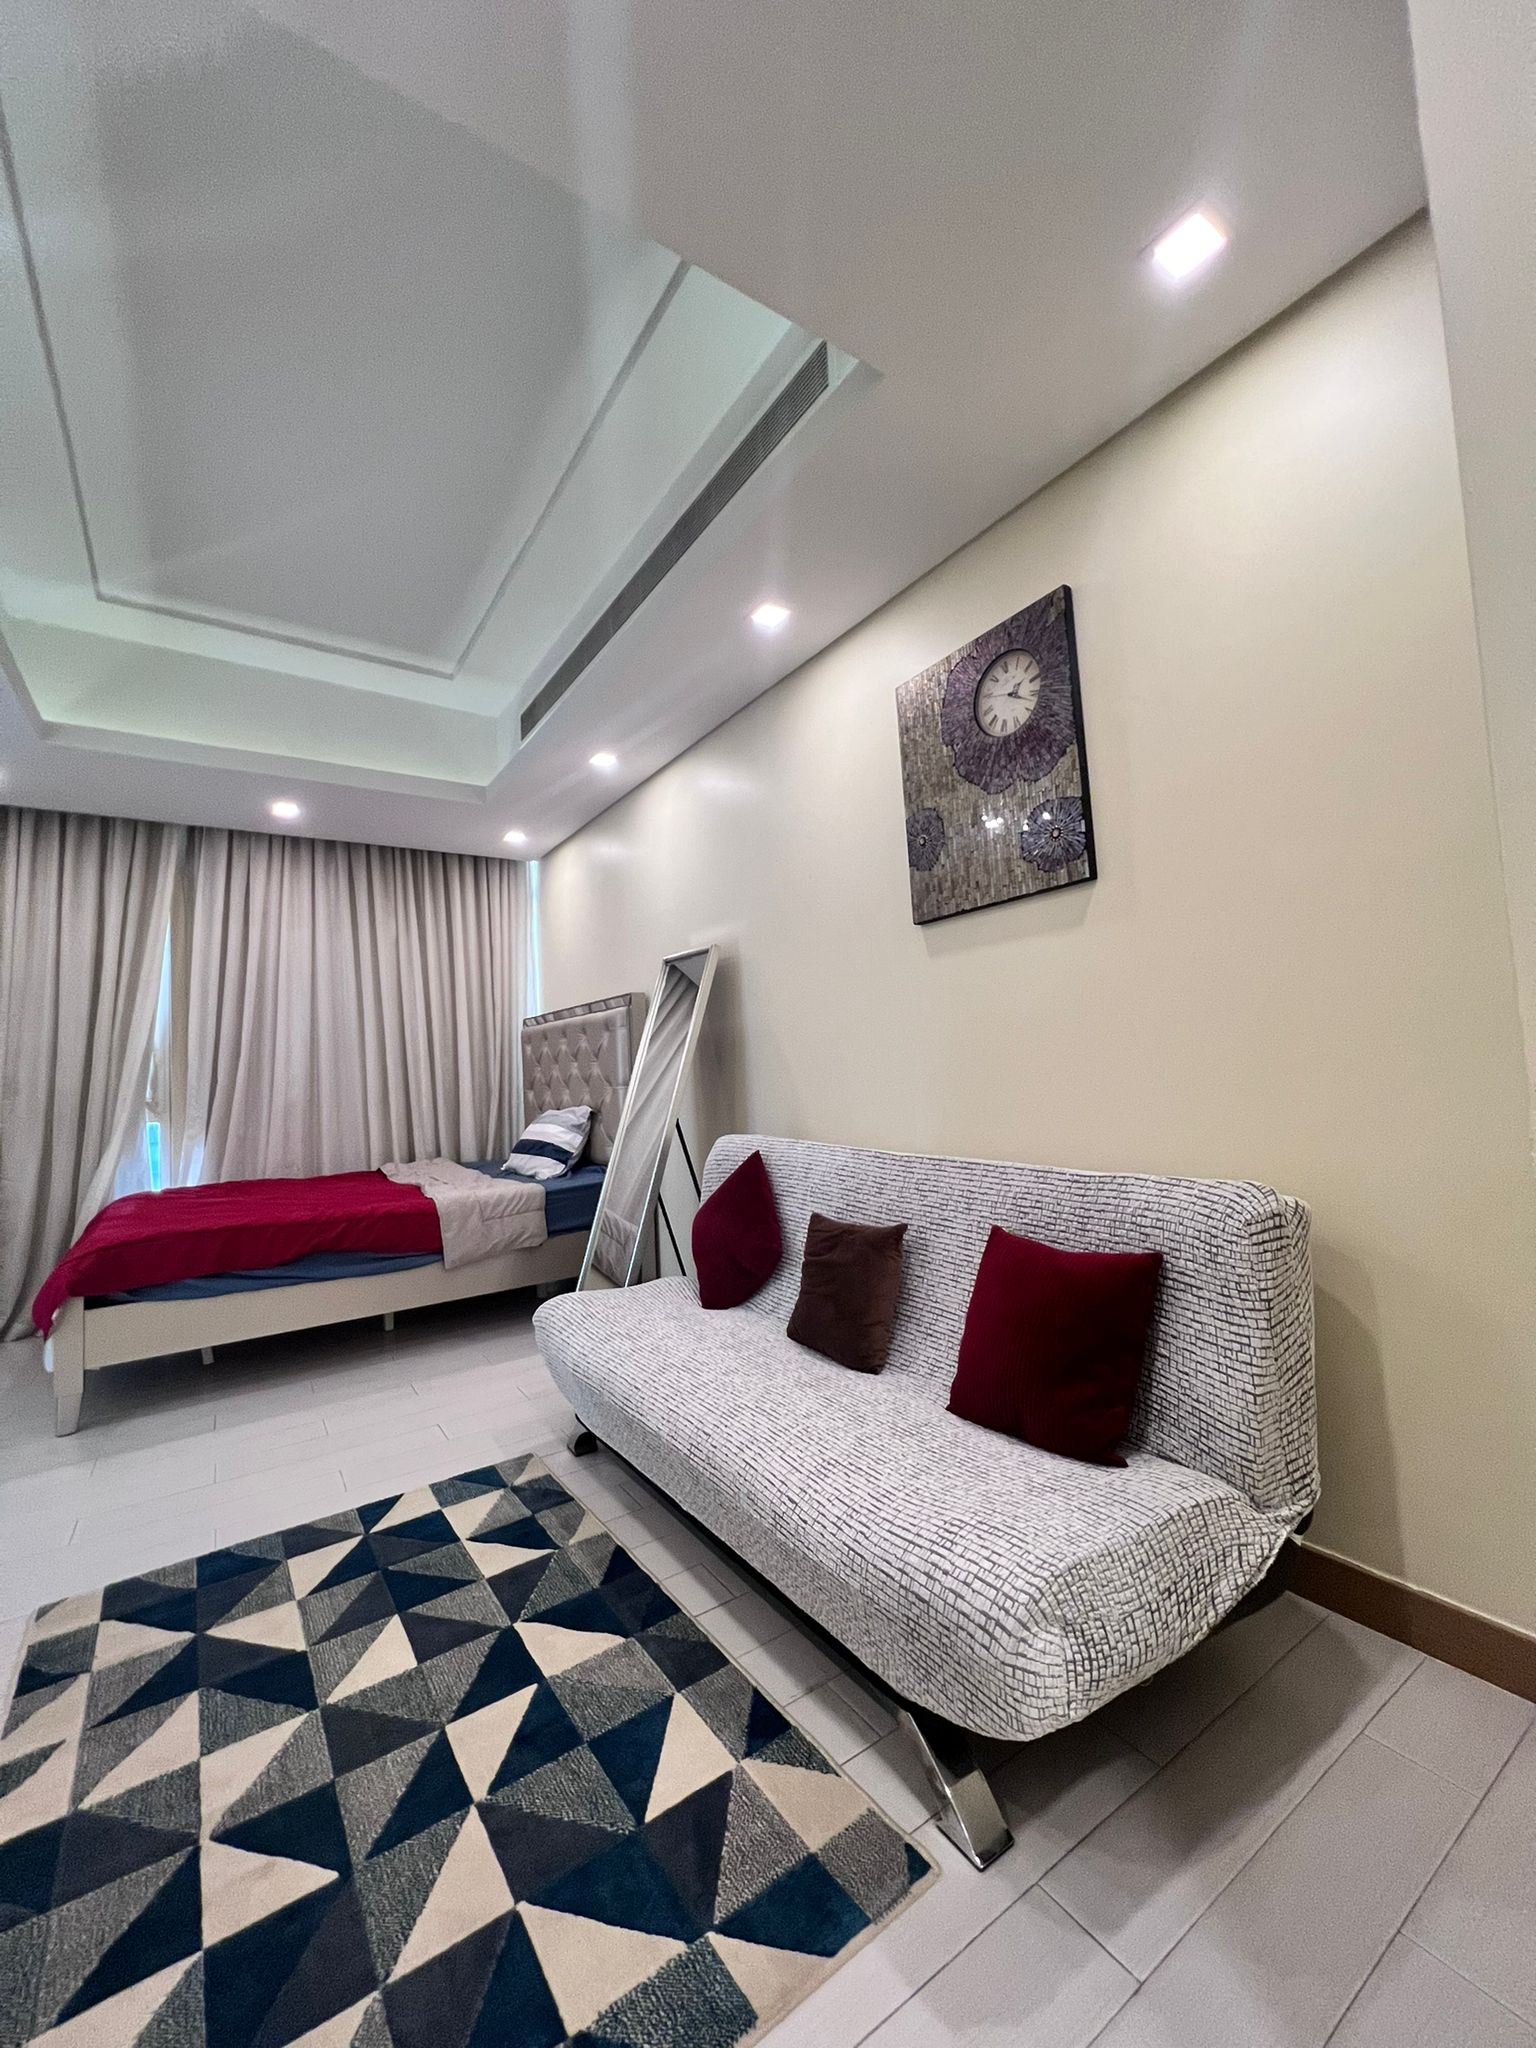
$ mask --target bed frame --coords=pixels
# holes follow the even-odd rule
[[[94,1370],[173,1353],[200,1351],[205,1365],[213,1365],[215,1346],[379,1315],[387,1330],[400,1310],[575,1279],[582,1261],[588,1233],[580,1230],[549,1237],[542,1245],[449,1271],[440,1260],[404,1270],[185,1300],[126,1303],[89,1308],[72,1296],[59,1311],[44,1347],[45,1362],[54,1379],[57,1435],[69,1435],[78,1428],[86,1375]],[[588,1104],[593,1108],[590,1158],[606,1164],[616,1134],[646,1004],[642,994],[626,994],[529,1018],[521,1031],[523,1124],[546,1110]]]

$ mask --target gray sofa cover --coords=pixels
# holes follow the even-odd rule
[[[1308,1223],[1303,1205],[1256,1185],[1089,1173],[866,1151],[802,1141],[732,1135],[715,1145],[705,1171],[706,1193],[758,1148],[775,1187],[786,1251],[777,1274],[745,1308],[706,1313],[687,1279],[559,1297],[539,1308],[534,1327],[553,1376],[584,1422],[841,1641],[900,1696],[982,1735],[1027,1740],[1074,1721],[1191,1648],[1257,1583],[1317,1494]],[[1125,1471],[1066,1461],[949,1415],[945,1407],[969,1295],[993,1223],[1073,1249],[1161,1249],[1165,1273]],[[800,1252],[811,1210],[864,1222],[907,1221],[902,1300],[889,1364],[877,1378],[854,1374],[792,1343],[783,1332],[799,1288]]]

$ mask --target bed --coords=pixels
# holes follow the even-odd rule
[[[393,1189],[377,1174],[330,1176],[308,1183],[269,1184],[307,1192],[310,1222],[329,1200],[359,1206],[359,1189],[341,1183],[379,1183],[365,1206],[388,1216],[389,1226],[375,1234],[389,1249],[351,1249],[370,1240],[367,1228],[334,1232],[349,1248],[326,1247],[324,1230],[310,1233],[322,1247],[298,1256],[210,1271],[206,1247],[167,1261],[152,1285],[67,1294],[48,1322],[44,1358],[54,1381],[57,1435],[76,1431],[88,1372],[170,1353],[197,1351],[210,1366],[218,1345],[379,1315],[390,1328],[398,1311],[512,1289],[557,1285],[578,1275],[606,1163],[617,1131],[646,999],[629,993],[534,1016],[521,1027],[523,1125],[547,1110],[587,1104],[594,1110],[587,1158],[575,1172],[545,1184],[545,1238],[540,1245],[450,1269],[434,1248],[430,1203],[425,1227],[400,1210],[415,1189]],[[223,1189],[181,1191],[182,1203],[202,1197],[214,1206]],[[499,1161],[475,1162],[481,1172],[498,1174]]]

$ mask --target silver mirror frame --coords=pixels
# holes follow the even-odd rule
[[[711,944],[664,957],[647,1014],[640,1046],[632,1065],[619,1126],[608,1162],[576,1284],[577,1292],[595,1285],[615,1288],[633,1286],[639,1272],[647,1231],[654,1213],[677,1124],[679,1106],[699,1038],[718,961],[719,947]],[[663,1014],[669,975],[675,972],[695,981],[697,991],[689,1024],[667,1095],[659,1145],[644,1180],[644,1194],[621,1279],[596,1264],[600,1236],[613,1186],[618,1185],[615,1168],[622,1163],[627,1139],[633,1142],[632,1125],[657,1025]]]

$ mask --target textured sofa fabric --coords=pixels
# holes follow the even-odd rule
[[[784,1333],[799,1279],[791,1259],[746,1307],[707,1314],[686,1280],[552,1299],[534,1322],[551,1371],[585,1423],[745,1557],[901,1694],[981,1734],[1028,1739],[1070,1722],[1192,1647],[1259,1578],[1317,1494],[1306,1216],[1299,1204],[1247,1184],[1161,1180],[865,1152],[798,1141],[728,1137],[715,1146],[705,1172],[709,1189],[759,1146],[773,1182],[787,1244],[796,1243],[813,1208],[870,1222],[907,1221],[902,1302],[889,1362],[877,1380],[848,1373],[792,1344]],[[944,1409],[972,1281],[992,1223],[1075,1249],[1163,1251],[1163,1286],[1125,1470],[1081,1466],[963,1421]]]

